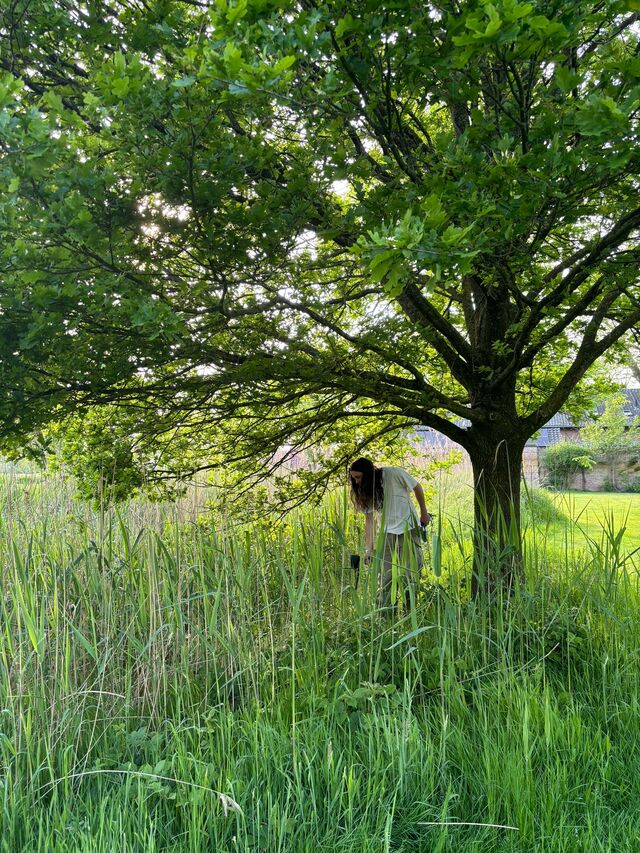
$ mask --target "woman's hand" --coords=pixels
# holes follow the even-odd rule
[[[427,511],[425,499],[424,490],[419,482],[414,489],[414,493],[420,509],[420,525],[427,525],[432,519],[431,514]]]

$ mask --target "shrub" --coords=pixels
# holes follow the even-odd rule
[[[595,463],[595,453],[590,447],[569,442],[563,441],[546,449],[541,460],[545,475],[546,484],[550,489],[562,490],[568,487],[572,475],[581,470],[589,470]]]
[[[624,474],[620,477],[621,483],[621,487],[622,491],[634,493],[640,493],[640,476],[636,475]]]

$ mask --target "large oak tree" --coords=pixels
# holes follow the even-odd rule
[[[217,452],[228,458],[264,457],[279,445],[326,441],[342,420],[374,423],[368,435],[422,424],[439,430],[469,451],[475,477],[477,557],[488,540],[502,548],[501,517],[517,535],[522,451],[526,440],[565,404],[596,360],[617,346],[640,319],[638,278],[640,58],[637,3],[565,1],[434,2],[355,0],[109,0],[12,0],[0,18],[0,232],[0,404],[5,442],[22,441],[52,419],[106,403],[139,418],[145,432],[199,434],[217,424]]]

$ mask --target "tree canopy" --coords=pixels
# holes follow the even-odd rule
[[[614,351],[640,319],[638,279],[640,55],[637,2],[395,2],[289,0],[154,0],[72,3],[61,0],[15,0],[0,19],[0,182],[0,408],[5,446],[24,441],[50,421],[97,406],[113,406],[138,433],[168,444],[170,436],[226,460],[264,457],[280,446],[336,441],[345,424],[357,424],[361,442],[419,424],[433,427],[467,448],[474,465],[477,495],[490,502],[487,482],[502,504],[516,495],[523,443],[571,398],[580,402],[580,383],[598,358]]]

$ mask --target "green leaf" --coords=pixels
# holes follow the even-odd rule
[[[445,245],[452,246],[460,245],[461,243],[475,226],[475,223],[472,223],[464,228],[460,228],[452,225],[447,228],[442,235],[442,240]]]
[[[556,36],[566,36],[567,32],[565,26],[557,22],[551,21],[543,15],[536,15],[526,20],[530,27],[538,36],[551,39]]]
[[[504,15],[506,20],[513,21],[526,17],[533,11],[534,7],[531,3],[527,3],[521,4],[522,3],[504,2]]]
[[[237,0],[236,5],[229,7],[226,13],[226,17],[229,24],[233,25],[244,17],[247,13],[247,0]]]
[[[186,75],[173,81],[172,85],[177,88],[184,88],[192,86],[196,81],[197,78],[191,75]]]
[[[76,626],[71,623],[68,624],[72,632],[79,643],[94,661],[97,661],[98,655],[97,649],[92,645]]]
[[[529,18],[527,22],[530,28],[531,28],[542,33],[546,32],[547,29],[550,23],[549,19],[543,15],[537,15]]]
[[[437,577],[441,577],[442,567],[442,541],[441,537],[438,533],[434,533],[432,537],[431,568],[433,574]]]
[[[577,87],[581,80],[581,76],[564,66],[557,66],[554,73],[554,76],[559,88],[563,93],[567,93]]]
[[[38,281],[42,278],[42,273],[38,270],[24,270],[21,274],[21,280],[28,284],[32,284]]]
[[[113,56],[113,61],[114,67],[119,74],[123,74],[126,70],[126,60],[124,55],[121,51],[117,51]]]
[[[404,643],[409,641],[422,634],[428,631],[433,630],[439,626],[434,625],[427,626],[421,626],[404,635],[394,643],[387,648],[387,651],[391,650]]]
[[[229,93],[236,95],[245,96],[251,94],[251,90],[249,86],[245,83],[239,81],[236,81],[229,83],[228,88]]]
[[[404,286],[402,278],[404,271],[401,263],[398,262],[393,265],[388,272],[384,287],[385,291],[389,294],[390,297],[397,297],[402,291]]]
[[[223,53],[223,58],[225,66],[230,74],[236,74],[243,66],[242,54],[240,50],[234,42],[230,41],[226,43]]]
[[[502,25],[502,21],[493,5],[489,4],[486,9],[490,19],[483,34],[485,38],[489,38],[496,34],[500,29]]]
[[[421,209],[425,212],[424,225],[427,229],[438,229],[447,219],[447,215],[444,209],[440,198],[434,194],[430,194],[421,205]]]
[[[583,135],[588,136],[606,136],[613,132],[619,132],[624,125],[628,124],[628,118],[611,97],[592,95],[581,107],[576,117],[576,124]]]
[[[466,28],[471,30],[472,32],[480,34],[484,32],[484,23],[478,12],[469,15],[465,21]],[[455,38],[453,39],[458,43]]]
[[[59,114],[64,112],[65,109],[61,96],[55,92],[51,91],[47,91],[43,97],[42,100],[45,106],[51,111]]]
[[[335,35],[339,40],[345,33],[358,27],[358,24],[349,12],[344,17],[339,20],[335,30]]]
[[[111,85],[111,90],[116,97],[123,98],[128,94],[130,82],[128,77],[115,78],[117,79],[112,80]]]
[[[279,74],[283,72],[292,66],[296,61],[297,57],[293,55],[289,55],[281,58],[277,61],[273,67],[274,74]]]
[[[369,267],[372,272],[379,270],[379,268],[393,261],[394,255],[394,251],[382,251],[375,254],[369,263]]]

